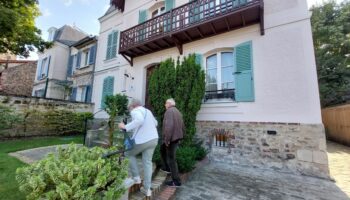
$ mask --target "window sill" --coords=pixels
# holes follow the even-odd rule
[[[112,62],[117,60],[117,57],[112,58],[107,60],[106,58],[104,61],[104,63],[107,63]]]
[[[92,65],[88,65],[78,68],[78,70],[87,68],[91,66]]]
[[[221,107],[237,107],[238,105],[238,103],[234,101],[226,99],[215,99],[213,100],[209,100],[203,103],[201,107],[204,108],[211,108],[216,107],[214,108]]]

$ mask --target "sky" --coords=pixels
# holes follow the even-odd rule
[[[110,0],[39,0],[39,7],[42,15],[36,19],[36,26],[42,30],[42,37],[47,40],[48,34],[47,30],[51,27],[59,28],[66,24],[71,25],[75,25],[88,34],[98,35],[99,31],[99,23],[98,18],[102,16],[106,11],[108,9]],[[320,3],[325,0],[307,0],[309,8],[316,3]],[[36,60],[37,56],[34,51],[28,59],[32,60]],[[340,2],[343,0],[338,0],[336,1]]]

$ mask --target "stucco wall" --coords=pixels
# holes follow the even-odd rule
[[[252,41],[253,47],[253,66],[255,93],[255,102],[249,103],[235,103],[203,104],[197,118],[199,120],[244,121],[309,123],[318,124],[322,123],[321,118],[316,70],[309,16],[306,0],[265,0],[265,35],[261,37],[259,27],[255,25],[186,44],[183,47],[184,51],[183,56],[192,53],[200,53],[206,56],[216,49],[225,48],[230,48],[247,41]],[[116,59],[105,61],[106,39],[109,32],[116,29],[121,30],[137,24],[138,10],[147,8],[153,5],[154,1],[127,1],[126,10],[123,14],[116,12],[101,18],[101,34],[97,56],[96,79],[95,77],[93,100],[97,104],[96,109],[100,106],[103,78],[110,75],[115,76],[115,92],[120,93],[125,87],[128,96],[138,98],[144,101],[145,97],[146,67],[153,63],[157,63],[170,57],[174,58],[181,57],[176,48],[169,49],[135,58],[133,67],[129,66],[127,62],[119,55]],[[125,72],[129,73],[135,80],[129,78],[125,81]],[[106,113],[102,113],[97,117],[106,117]],[[177,6],[186,1],[176,1]],[[137,9],[136,4],[142,6]],[[126,81],[126,87],[122,86]]]

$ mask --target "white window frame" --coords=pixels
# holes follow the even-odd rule
[[[41,72],[40,76],[40,80],[41,80],[47,77],[46,71],[45,71],[48,60],[48,57],[46,57],[41,61],[41,65],[40,74]]]
[[[212,52],[204,57],[205,73],[207,75],[207,59],[211,57],[212,56],[216,55],[217,59],[217,64],[216,68],[217,72],[216,71],[217,83],[217,89],[215,90],[222,90],[222,54],[225,53],[232,53],[232,59],[234,60],[235,53],[234,50],[222,50],[220,51]],[[231,99],[225,98],[221,98],[219,99],[211,99],[207,101],[206,102],[206,103],[217,102],[231,102],[232,104],[233,100]],[[206,75],[205,78],[205,89],[207,86],[207,77]],[[233,72],[235,69],[235,63],[233,63]],[[236,89],[235,82],[234,80],[234,85],[233,89]],[[232,75],[233,77],[233,74]]]
[[[83,68],[86,67],[90,66],[89,65],[90,51],[90,49],[86,49],[82,51],[84,56],[84,64]]]

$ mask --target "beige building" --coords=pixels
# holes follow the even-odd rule
[[[212,161],[225,163],[229,165],[236,164],[323,177],[328,177],[328,165],[324,130],[321,118],[317,78],[309,13],[306,0],[197,0],[193,1],[183,0],[137,0],[123,1],[113,0],[110,9],[100,19],[100,31],[95,71],[93,98],[96,113],[100,108],[105,95],[119,93],[123,93],[147,103],[147,74],[160,62],[168,58],[182,57],[192,53],[196,54],[206,74],[206,95],[197,117],[197,135],[206,140],[213,129],[223,128],[235,136],[235,140],[230,142],[231,150],[213,145],[211,157]],[[107,113],[100,112],[97,118],[107,118]]]

